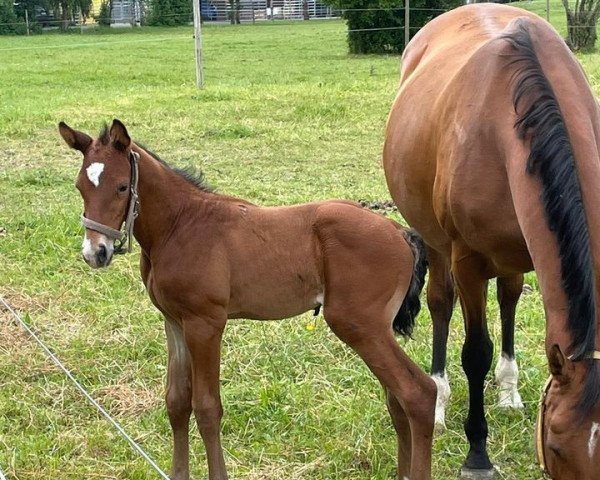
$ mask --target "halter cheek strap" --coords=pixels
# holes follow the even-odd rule
[[[550,476],[550,472],[548,471],[544,445],[544,422],[546,410],[545,400],[551,385],[552,379],[552,375],[550,375],[544,387],[539,403],[536,426],[535,439],[536,440],[535,445],[536,454],[541,469],[546,475]],[[600,351],[596,350],[587,354],[583,359],[596,360],[600,360]],[[567,358],[571,361],[571,356]]]
[[[134,223],[139,213],[139,197],[138,193],[139,171],[139,153],[131,151],[129,155],[129,159],[131,167],[130,193],[127,211],[123,228],[122,230],[118,230],[85,217],[83,214],[81,217],[81,223],[86,228],[100,233],[115,241],[114,254],[123,254],[127,252],[131,252]],[[127,247],[125,249],[125,243],[127,243]]]
[[[551,385],[552,380],[552,376],[551,374],[547,380],[540,398],[538,408],[538,412],[536,424],[536,441],[535,446],[536,454],[540,467],[545,474],[549,475],[545,456],[544,443],[544,428],[545,408],[546,410],[545,401],[546,397]]]

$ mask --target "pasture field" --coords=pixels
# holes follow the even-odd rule
[[[108,270],[92,271],[80,258],[82,231],[78,219],[83,205],[73,184],[80,165],[80,155],[66,147],[56,131],[59,120],[93,134],[115,117],[124,121],[132,135],[175,166],[195,165],[204,171],[209,182],[219,190],[264,205],[280,205],[335,197],[376,201],[389,199],[380,163],[384,126],[398,83],[398,57],[347,56],[344,24],[336,20],[304,23],[204,28],[206,89],[195,89],[192,31],[190,27],[0,39],[0,294],[16,307],[88,389],[165,470],[169,468],[171,452],[170,430],[163,400],[166,352],[162,321],[145,294],[138,272],[139,251],[117,258]],[[231,321],[225,334],[222,359],[223,439],[231,478],[254,480],[326,480],[393,479],[396,441],[378,384],[359,358],[330,333],[322,318],[308,314],[282,322]],[[90,406],[4,312],[0,310],[0,467],[10,479],[151,479],[155,474]],[[526,280],[534,288],[519,304],[516,339],[525,411],[503,411],[496,406],[497,389],[490,377],[485,390],[490,431],[489,451],[503,479],[541,479],[533,454],[533,431],[538,397],[547,374],[543,349],[544,328],[543,307],[533,273]],[[466,414],[467,392],[459,358],[463,334],[461,315],[456,311],[450,336],[449,372],[453,393],[447,415],[448,430],[435,437],[433,479],[454,479],[468,449],[462,426]],[[428,370],[431,356],[431,322],[425,307],[418,319],[414,340],[400,343],[420,366]],[[192,478],[206,478],[205,458],[199,435],[192,426]],[[500,323],[494,284],[490,286],[488,316],[498,355]],[[598,94],[600,87],[600,66],[597,53],[579,56]]]

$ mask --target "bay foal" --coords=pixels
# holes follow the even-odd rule
[[[387,404],[398,438],[398,478],[430,479],[432,438],[436,390],[435,383],[416,366],[399,347],[392,332],[409,335],[420,307],[419,294],[423,285],[426,266],[421,239],[392,221],[345,201],[329,201],[286,207],[262,208],[237,198],[214,193],[200,180],[173,169],[143,147],[132,142],[124,125],[116,119],[96,140],[61,123],[58,128],[67,145],[83,153],[83,163],[76,184],[84,200],[85,237],[82,254],[87,263],[94,268],[109,266],[114,253],[124,252],[121,225],[135,236],[141,247],[141,275],[153,304],[164,314],[168,346],[167,409],[175,441],[171,477],[177,480],[189,479],[188,421],[193,410],[206,450],[210,480],[225,480],[227,476],[220,438],[222,409],[219,391],[220,344],[226,321],[231,318],[276,319],[291,317],[322,306],[325,319],[335,334],[359,354],[385,388]]]

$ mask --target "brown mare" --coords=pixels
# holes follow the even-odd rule
[[[445,346],[456,290],[462,307],[466,333],[461,359],[469,384],[469,410],[464,428],[471,447],[463,467],[463,475],[486,479],[493,471],[486,449],[487,427],[483,405],[483,383],[492,361],[492,345],[488,333],[485,313],[488,280],[497,276],[506,316],[514,316],[514,306],[519,296],[522,273],[535,269],[544,303],[546,322],[546,352],[552,376],[541,410],[539,457],[553,479],[600,479],[600,451],[597,447],[600,423],[598,363],[592,358],[600,343],[595,302],[600,262],[600,121],[598,107],[582,69],[559,35],[541,18],[520,9],[492,4],[477,4],[458,8],[433,20],[415,36],[404,53],[400,89],[389,116],[384,151],[384,163],[389,189],[403,216],[426,242],[430,269],[427,298],[432,317],[439,356],[445,357]],[[442,373],[445,359],[435,358],[437,373]]]
[[[436,384],[401,351],[392,332],[409,335],[420,307],[419,299],[426,268],[424,247],[419,238],[390,220],[345,201],[329,201],[286,207],[263,208],[236,198],[214,193],[199,180],[172,168],[130,138],[124,125],[116,119],[96,140],[61,123],[58,129],[67,144],[83,153],[83,164],[76,183],[84,201],[83,224],[87,226],[82,255],[93,268],[109,266],[122,223],[131,228],[141,247],[141,275],[153,304],[164,314],[168,348],[168,370],[166,402],[174,440],[172,479],[189,479],[188,423],[193,410],[206,450],[210,480],[225,480],[227,476],[220,438],[221,404],[219,392],[220,342],[227,320],[239,317],[262,320],[287,318],[323,306],[325,319],[335,334],[359,354],[385,388],[387,404],[398,438],[398,478],[430,479]],[[117,253],[124,250],[122,244],[117,246]]]

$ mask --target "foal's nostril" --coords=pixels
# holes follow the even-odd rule
[[[97,263],[100,265],[104,265],[106,263],[107,259],[107,250],[105,245],[101,244],[98,249],[98,250],[96,254],[97,259]]]

